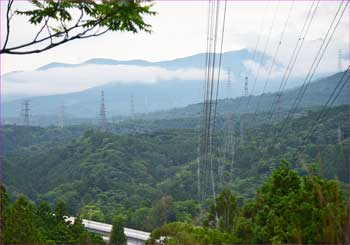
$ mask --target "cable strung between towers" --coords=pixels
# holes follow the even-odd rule
[[[215,182],[216,178],[215,173],[217,166],[214,165],[213,154],[213,142],[215,127],[216,111],[220,78],[222,52],[226,14],[227,1],[225,1],[225,5],[222,11],[220,9],[221,2],[218,0],[212,0],[208,2],[207,42],[206,47],[205,69],[204,90],[204,99],[203,104],[199,151],[197,169],[199,200],[202,205],[207,198],[211,198],[215,204],[216,194],[216,189]],[[218,32],[220,28],[220,12],[223,12],[221,38],[218,37]],[[218,55],[217,51],[217,46],[220,41],[220,51]]]

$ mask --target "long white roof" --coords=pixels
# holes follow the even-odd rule
[[[104,232],[109,233],[110,233],[112,229],[112,225],[104,223],[94,221],[83,219],[82,222],[85,227],[88,228]],[[150,233],[142,231],[132,229],[128,228],[124,228],[124,232],[127,237],[139,239],[145,241],[150,238]],[[75,217],[69,217],[65,219],[74,223]]]

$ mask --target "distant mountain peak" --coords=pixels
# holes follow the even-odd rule
[[[200,53],[191,55],[182,57],[160,61],[152,62],[145,60],[140,59],[126,60],[119,60],[108,58],[95,58],[89,59],[81,63],[77,64],[57,62],[52,62],[36,69],[36,70],[41,71],[56,68],[62,68],[77,67],[87,65],[125,65],[148,66],[165,66],[171,63],[183,62],[185,60],[189,61],[188,66],[195,61],[195,67],[198,67],[198,61],[202,61],[205,53]],[[242,58],[249,58],[250,50],[245,48],[246,49],[227,51],[223,53],[223,56],[234,57],[234,56]]]
[[[55,68],[63,68],[79,66],[79,64],[62,63],[58,62],[54,62],[47,64],[36,69],[37,70],[41,71],[50,69]]]

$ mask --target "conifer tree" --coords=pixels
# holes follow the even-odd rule
[[[124,233],[124,229],[123,225],[124,221],[124,217],[117,215],[113,220],[112,230],[110,235],[110,239],[109,243],[112,244],[125,244],[127,243],[127,239],[125,234]]]

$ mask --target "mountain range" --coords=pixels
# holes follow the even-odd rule
[[[274,102],[278,94],[276,91],[272,93],[266,93],[259,95],[242,96],[237,98],[227,98],[218,100],[217,111],[220,114],[237,113],[270,113]],[[303,97],[298,108],[312,108],[316,109],[324,105],[327,101],[331,93],[337,86],[340,80],[345,76],[345,71],[317,79],[307,85],[304,96]],[[172,119],[196,117],[200,116],[203,105],[201,102],[196,104],[192,104],[182,108],[176,108],[174,109],[140,115],[141,118],[162,119]],[[299,86],[294,88],[288,89],[281,94],[278,105],[276,108],[277,112],[284,112],[291,109],[296,98],[302,86]],[[346,105],[350,104],[350,83],[347,82],[335,101],[334,106],[339,105]]]
[[[182,107],[195,108],[203,99],[203,79],[190,75],[193,69],[204,73],[205,53],[167,61],[153,62],[142,60],[131,60],[123,61],[97,58],[86,61],[80,64],[52,63],[43,66],[33,71],[19,71],[8,73],[3,76],[5,87],[10,85],[19,87],[26,85],[29,89],[37,76],[38,80],[45,78],[39,85],[46,86],[55,83],[54,76],[65,77],[69,81],[62,81],[62,86],[70,86],[69,76],[89,76],[83,73],[87,72],[96,76],[102,85],[92,87],[75,92],[36,96],[31,96],[22,92],[22,94],[10,93],[4,89],[2,108],[2,117],[5,122],[11,123],[15,122],[20,123],[23,100],[27,98],[30,102],[30,115],[33,121],[48,121],[44,124],[53,124],[57,122],[64,106],[64,118],[75,120],[95,120],[99,114],[101,99],[100,94],[103,89],[105,96],[105,105],[108,118],[122,118],[132,115],[142,115],[151,113],[150,117],[162,117],[166,114],[172,118],[180,109],[181,117],[185,116],[187,109]],[[238,112],[247,112],[245,108],[236,109],[238,101],[245,103],[249,100],[253,109],[260,100],[262,111],[266,110],[274,96],[273,92],[277,90],[281,81],[280,77],[272,77],[264,94],[260,97],[265,79],[261,77],[256,78],[254,73],[247,65],[253,55],[251,51],[247,49],[225,52],[222,56],[222,75],[219,95],[219,99],[224,99],[219,104],[219,110],[230,111],[232,107]],[[315,74],[315,82],[308,90],[305,105],[322,105],[322,98],[328,94],[329,88],[327,80],[333,77],[325,77],[321,79],[322,74]],[[141,67],[145,72],[150,68],[150,73],[155,76],[154,81],[150,82],[145,81],[140,74],[130,74],[141,76],[133,80],[125,81],[103,73],[107,69],[114,71],[121,67],[128,67],[130,73],[137,73]],[[303,77],[294,76],[289,79],[286,87],[287,91],[282,98],[282,107],[288,108],[288,104],[295,95],[296,90],[303,81]],[[244,78],[247,74],[249,82],[249,97],[238,98],[243,94],[244,86]],[[271,57],[266,56],[262,68],[271,62]],[[274,66],[283,72],[283,65],[278,63]],[[69,77],[63,75],[68,71]],[[85,84],[80,79],[78,83]],[[258,58],[262,53],[257,53]],[[153,69],[162,69],[158,75],[159,70]]]
[[[31,83],[39,82],[39,88],[52,85],[57,77],[57,72],[63,76],[69,69],[68,81],[61,81],[69,84],[70,76],[83,76],[86,71],[95,75],[102,85],[94,86],[75,92],[35,96],[31,95],[11,93],[5,89],[4,100],[2,104],[3,117],[7,118],[20,116],[23,99],[30,100],[32,116],[50,117],[58,115],[64,103],[65,109],[65,117],[70,118],[96,118],[99,113],[101,89],[105,91],[105,103],[108,117],[127,116],[133,111],[138,114],[171,109],[185,106],[202,101],[203,95],[203,81],[205,54],[203,53],[168,61],[152,62],[141,60],[134,60],[122,61],[98,58],[89,60],[80,64],[51,63],[32,71],[22,71],[12,72],[4,75],[3,79],[6,86],[20,87],[24,85],[28,86],[28,90],[32,88]],[[251,51],[247,49],[225,52],[222,56],[222,80],[219,98],[238,97],[243,93],[244,77],[248,76],[251,84],[254,84],[255,74],[246,66],[253,55]],[[122,67],[129,67],[131,74],[135,68],[150,69],[154,68],[162,69],[160,75],[155,74],[154,82],[145,82],[142,78],[136,78],[131,81],[121,81],[122,78],[109,77],[102,73],[107,69],[116,70]],[[279,77],[271,78],[266,92],[272,92],[276,90],[279,84]],[[256,83],[255,92],[251,91],[252,94],[258,94],[262,89],[264,78],[258,78]],[[289,87],[297,86],[299,79],[294,76],[289,82]],[[271,61],[271,57],[266,56],[262,65],[266,65]],[[195,69],[197,76],[192,76],[191,69]],[[282,65],[277,63],[275,67],[282,70]],[[228,73],[230,69],[230,82],[228,82]],[[85,81],[78,81],[84,85]],[[257,57],[262,54],[257,52]],[[201,75],[198,77],[198,70]],[[124,76],[129,74],[120,74]]]

